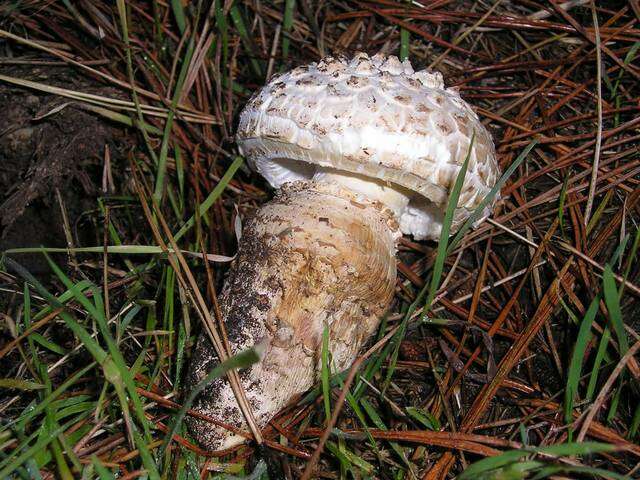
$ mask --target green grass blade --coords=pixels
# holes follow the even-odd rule
[[[64,320],[66,324],[80,340],[98,363],[102,364],[107,357],[106,353],[83,327],[69,314],[64,310],[60,313],[60,317]],[[23,278],[34,286],[38,291],[53,308],[64,308],[64,305],[59,302],[55,297],[48,292],[44,286],[24,268],[10,258],[6,258],[5,261],[9,265]]]
[[[590,376],[585,399],[590,402],[593,399],[597,385],[598,376],[602,363],[606,356],[609,342],[611,338],[611,332],[607,326],[603,332],[600,341]]]
[[[252,37],[250,36],[243,17],[237,4],[233,4],[229,10],[229,14],[247,52],[247,54],[250,58],[250,64],[256,76],[262,79],[264,76],[260,62],[257,59],[254,51],[254,47]]]
[[[622,391],[623,386],[624,382],[620,378],[615,382],[618,384],[616,388],[613,396],[610,402],[609,410],[607,414],[606,421],[610,425],[617,413],[620,402]]]
[[[378,413],[372,405],[364,398],[360,399],[360,403],[367,414],[371,419],[373,423],[377,428],[381,430],[388,431],[387,427]],[[401,446],[396,442],[389,441],[389,444],[394,451],[396,453],[403,463],[409,466],[409,463],[405,453]]]
[[[144,466],[147,472],[148,477],[152,480],[160,480],[160,475],[157,468],[156,464],[148,448],[147,444],[138,431],[134,431],[133,435],[135,443],[138,448]]]
[[[558,213],[558,217],[560,229],[563,237],[565,236],[564,217],[564,212],[566,200],[569,181],[571,175],[567,174],[563,182],[562,188],[559,195]]]
[[[579,477],[582,478],[586,475],[595,478],[601,478],[619,480],[628,480],[631,478],[626,475],[622,475],[612,471],[589,466],[583,466],[585,467],[567,465],[551,466],[546,472],[540,472],[546,476],[537,476],[531,479],[532,480],[539,478],[547,478],[557,473],[564,473],[569,474],[573,473],[578,474],[583,474]]]
[[[502,187],[521,163],[523,162],[538,142],[538,138],[531,141],[514,161],[506,170],[498,181],[462,226],[449,245],[449,253],[455,248],[467,232],[480,217],[481,217],[485,207],[491,203]]]
[[[470,157],[475,139],[475,132],[474,132],[464,161],[458,173],[453,187],[450,193],[440,235],[440,239],[437,251],[436,259],[432,270],[430,282],[425,285],[403,319],[398,331],[391,341],[393,345],[393,349],[382,390],[383,394],[386,391],[393,375],[399,352],[401,341],[405,334],[408,322],[418,305],[418,301],[422,302],[422,299],[426,292],[426,298],[423,308],[423,313],[421,317],[423,321],[427,314],[436,295],[448,251],[447,247],[453,219],[466,174]]]
[[[13,389],[25,391],[38,390],[43,389],[46,387],[39,383],[25,380],[21,380],[12,378],[0,378],[0,389]]]
[[[427,428],[431,430],[436,431],[441,428],[440,423],[435,416],[434,416],[429,412],[425,412],[415,407],[406,407],[406,411],[408,415],[421,424]]]
[[[463,473],[458,476],[458,480],[468,480],[478,478],[499,478],[491,476],[483,476],[486,474],[513,464],[517,464],[520,460],[534,453],[557,456],[559,457],[566,456],[586,455],[596,453],[609,452],[617,449],[614,445],[592,442],[581,442],[579,443],[571,443],[561,444],[544,447],[508,451],[494,457],[489,457],[481,460],[467,467]]]
[[[29,336],[34,342],[51,351],[57,354],[62,355],[67,354],[66,350],[57,344],[47,339],[38,333],[33,331]]]
[[[400,46],[399,57],[400,61],[403,61],[409,58],[409,54],[410,36],[410,32],[406,29],[401,27],[400,34]]]
[[[182,156],[182,151],[179,146],[175,145],[174,148],[174,153],[176,169],[176,175],[178,183],[179,198],[179,202],[180,220],[184,211],[185,203],[185,173],[184,162]]]
[[[285,0],[285,8],[283,17],[282,32],[282,57],[283,61],[287,60],[289,54],[290,44],[290,35],[293,24],[293,20],[295,5],[295,0]]]
[[[162,204],[167,166],[168,149],[171,136],[176,109],[182,97],[182,90],[191,62],[195,46],[193,36],[189,42],[176,83],[170,109],[166,119],[163,134],[157,166],[156,181],[153,196],[158,205]]]
[[[62,432],[50,441],[48,447],[51,452],[56,464],[59,477],[63,480],[72,480],[73,478],[72,474],[63,454],[63,449],[61,439],[65,433]],[[59,428],[59,424],[55,419],[56,413],[55,404],[50,404],[45,410],[45,417],[43,427],[45,431],[50,431]],[[46,388],[46,393],[51,394],[51,382],[48,377],[42,376],[45,378]],[[46,366],[42,373],[46,375]]]
[[[243,163],[244,159],[241,157],[236,157],[216,186],[207,197],[200,205],[197,212],[197,217],[202,217],[220,196],[236,172]],[[194,226],[196,219],[195,220],[195,213],[182,227],[174,236],[176,242]]]
[[[14,449],[14,453],[23,452],[15,456],[11,455],[0,463],[0,478],[7,478],[18,468],[39,452],[44,451],[52,441],[58,437],[62,433],[77,422],[91,415],[93,412],[89,410],[81,415],[64,424],[52,430],[42,431],[40,437],[34,444],[27,448],[26,441],[21,443],[18,447]]]
[[[559,456],[557,457],[567,456],[590,455],[596,453],[603,453],[615,451],[619,448],[615,445],[597,442],[577,442],[575,443],[566,443],[541,447],[536,447],[531,449],[532,452],[548,455]]]
[[[216,26],[218,33],[218,38],[220,39],[222,50],[222,61],[221,66],[223,77],[223,87],[228,76],[224,70],[224,69],[229,68],[229,43],[228,24],[226,14],[224,10],[224,1],[215,1],[215,10]]]
[[[326,445],[328,450],[336,456],[342,462],[343,462],[349,466],[349,470],[352,470],[352,466],[356,467],[360,470],[361,474],[368,476],[372,475],[375,471],[375,467],[357,455],[346,448],[342,448],[333,442],[327,441]]]
[[[569,367],[565,392],[565,399],[564,412],[565,422],[570,425],[573,421],[573,406],[578,390],[584,358],[584,354],[587,346],[592,337],[591,328],[599,308],[601,297],[599,294],[592,301],[588,308],[580,325]]]
[[[530,454],[526,451],[509,451],[494,457],[489,457],[479,461],[467,467],[463,473],[458,476],[458,480],[463,480],[474,479],[484,473],[501,468],[516,462]]]
[[[619,294],[619,298],[621,299],[624,293],[625,285],[633,265],[634,261],[638,259],[637,253],[640,246],[640,227],[638,227],[634,236],[634,240],[631,247],[623,274],[623,278],[625,282],[622,283]]]
[[[96,366],[96,362],[92,362],[72,375],[66,380],[48,396],[40,401],[35,407],[27,407],[21,415],[15,420],[0,428],[0,432],[4,431],[15,424],[17,429],[24,431],[25,427],[29,421],[45,410],[50,403],[54,401],[63,394],[85,374]]]
[[[156,135],[162,135],[162,130],[142,120],[132,120],[129,116],[112,110],[107,108],[87,103],[83,103],[82,108],[93,112],[109,120],[120,123],[129,127],[138,127],[146,133],[150,133]]]
[[[448,251],[447,247],[454,215],[458,205],[459,198],[465,179],[472,150],[475,139],[475,131],[471,139],[466,157],[459,171],[448,201],[442,226],[436,257],[431,276],[429,290],[422,319],[424,318],[437,292]]]
[[[640,50],[640,41],[636,41],[631,47],[628,51],[623,62],[625,66],[628,66],[634,59]],[[613,87],[611,93],[612,97],[615,97],[620,84],[622,78],[625,72],[625,69],[620,69],[616,82]]]
[[[636,405],[634,413],[629,429],[628,436],[629,439],[633,439],[636,437],[638,430],[640,426],[640,405]]]
[[[118,347],[110,333],[104,311],[102,307],[102,296],[97,288],[93,288],[93,297],[96,304],[92,303],[82,292],[78,291],[74,284],[50,258],[46,253],[45,255],[52,269],[56,275],[69,290],[73,292],[76,299],[90,314],[96,321],[103,338],[106,341],[108,350],[114,365],[115,371],[111,370],[110,381],[116,386],[122,381],[128,392],[129,397],[133,404],[136,415],[143,428],[146,440],[149,444],[151,441],[150,429],[146,415],[145,416],[142,402],[136,390],[136,386],[130,371]],[[105,376],[107,373],[106,367],[111,366],[111,362],[107,363],[104,360],[100,362],[105,370]],[[123,409],[127,409],[127,403],[125,402]],[[96,342],[91,339],[94,344]]]
[[[598,225],[605,210],[609,202],[613,195],[613,190],[608,190],[604,197],[595,210],[587,225],[586,230],[586,235],[589,236],[593,228]]]
[[[91,457],[91,462],[99,476],[100,480],[115,480],[115,477],[112,472],[107,469],[94,454]]]
[[[350,407],[353,411],[361,424],[364,431],[369,441],[370,445],[372,449],[375,453],[378,458],[381,459],[381,454],[375,441],[375,440],[371,434],[368,426],[366,420],[365,416],[361,409],[359,404],[355,397],[351,392],[347,392],[346,397],[348,403]],[[341,389],[345,388],[342,376],[338,374],[333,376],[333,379],[337,380],[338,383]]]
[[[184,8],[181,0],[171,0],[171,6],[174,17],[177,25],[181,34],[184,34],[186,27],[186,18]]]
[[[629,350],[628,341],[624,326],[620,304],[619,293],[617,289],[613,272],[609,264],[606,264],[603,272],[603,286],[605,303],[609,313],[609,317],[619,343],[620,356],[622,357]]]

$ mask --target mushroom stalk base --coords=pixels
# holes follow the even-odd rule
[[[400,233],[391,211],[377,202],[361,201],[356,194],[341,186],[314,182],[296,182],[283,188],[274,200],[264,205],[245,226],[237,258],[224,288],[220,303],[232,352],[236,353],[262,342],[267,347],[262,360],[239,374],[259,426],[263,427],[284,407],[314,385],[321,370],[322,335],[326,324],[329,329],[329,347],[333,364],[338,371],[348,368],[377,329],[381,318],[392,299],[396,280],[395,246]],[[196,400],[194,410],[246,431],[246,425],[227,379],[216,379]],[[190,417],[188,423],[193,436],[206,448],[214,450],[232,447],[243,442],[245,438],[207,421]],[[193,387],[219,362],[207,335],[200,335],[191,367],[188,383]]]

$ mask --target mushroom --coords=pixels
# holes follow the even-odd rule
[[[445,88],[440,72],[414,71],[409,61],[400,62],[395,56],[358,54],[351,60],[328,58],[277,76],[253,97],[241,113],[237,135],[238,146],[253,167],[277,190],[275,198],[258,209],[245,226],[238,254],[221,296],[220,306],[227,328],[232,354],[262,342],[266,350],[262,360],[239,374],[259,427],[265,426],[275,414],[315,383],[320,373],[323,329],[328,326],[331,361],[338,371],[348,368],[374,333],[393,296],[396,280],[396,246],[403,233],[418,239],[439,239],[449,192],[471,147],[468,168],[452,224],[452,233],[467,219],[497,181],[499,170],[491,137],[469,105],[452,89]],[[247,427],[227,380],[217,379],[196,399],[195,410],[242,429]],[[229,448],[244,441],[244,437],[200,419],[189,419],[191,432],[204,447],[211,449]],[[200,336],[191,366],[189,382],[195,386],[218,361],[207,336]]]

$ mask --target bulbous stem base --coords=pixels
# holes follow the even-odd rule
[[[312,182],[297,182],[283,188],[274,200],[264,205],[245,226],[238,254],[222,293],[220,303],[233,354],[264,341],[266,350],[262,361],[241,372],[240,377],[258,423],[262,428],[283,408],[317,381],[321,367],[322,334],[326,324],[329,328],[332,361],[338,371],[348,368],[377,329],[381,317],[392,300],[396,278],[395,245],[400,233],[390,210],[377,203],[358,200],[355,194],[341,186]],[[245,430],[246,426],[227,379],[217,379],[197,399],[194,410]],[[212,450],[233,447],[245,439],[209,422],[191,417],[188,421],[191,432],[204,447]],[[200,335],[189,374],[189,382],[193,387],[214,367],[218,359],[206,335]]]

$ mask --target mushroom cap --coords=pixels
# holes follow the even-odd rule
[[[318,166],[328,167],[371,178],[397,187],[412,198],[398,219],[402,232],[420,239],[439,237],[449,192],[466,157],[474,131],[475,136],[463,187],[454,217],[452,232],[456,231],[497,182],[499,170],[491,137],[475,113],[454,88],[445,88],[440,72],[414,71],[409,61],[400,62],[396,56],[357,54],[350,60],[330,57],[273,77],[268,84],[255,94],[241,113],[237,136],[239,148],[253,166],[275,189],[288,182],[312,178]],[[489,216],[492,204],[485,209],[483,217]]]

